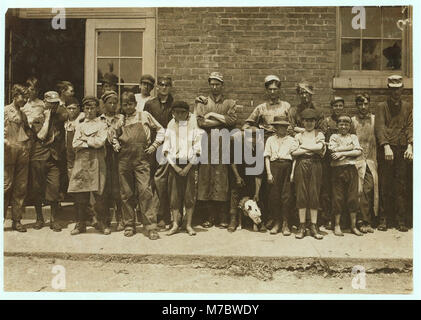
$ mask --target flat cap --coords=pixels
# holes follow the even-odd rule
[[[60,98],[58,93],[55,91],[49,91],[44,94],[44,99],[45,101],[53,103],[54,102],[60,102]]]
[[[344,103],[345,103],[344,98],[343,98],[339,96],[334,96],[330,102],[330,105],[333,106],[336,102],[341,101]]]
[[[274,81],[281,82],[279,77],[275,75],[269,75],[265,77],[264,82],[265,84],[269,82]]]
[[[312,95],[314,94],[313,90],[313,86],[311,85],[306,81],[301,81],[303,82],[297,83],[297,93],[299,93],[300,89],[302,89],[306,91],[310,94]]]
[[[317,119],[317,113],[314,109],[310,108],[307,108],[301,112],[301,118],[304,119]]]
[[[143,74],[145,75],[142,75],[139,82],[141,83],[143,82],[151,84],[153,87],[155,83],[155,79],[152,75],[148,74]]]
[[[224,82],[223,77],[223,75],[219,72],[213,72],[209,75],[208,80],[208,81],[212,79],[218,80],[219,81],[223,83]]]
[[[99,101],[96,97],[92,96],[85,96],[82,100],[82,105],[84,105],[94,103],[97,105],[95,106],[99,106]]]
[[[388,84],[387,82],[387,86],[390,88],[398,88],[403,87],[403,80],[402,76],[398,75],[392,75],[387,78]]]
[[[190,108],[189,107],[188,103],[187,103],[184,101],[175,101],[172,105],[172,109],[183,109],[187,111],[189,111]]]
[[[338,123],[341,122],[346,122],[351,123],[352,121],[351,117],[347,114],[345,113],[343,113],[339,115],[338,119]]]
[[[110,98],[113,97],[118,98],[118,96],[116,92],[111,90],[107,91],[105,91],[101,97],[101,99],[104,103],[105,102]]]

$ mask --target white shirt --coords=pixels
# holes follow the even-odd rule
[[[280,137],[276,135],[272,135],[267,139],[264,153],[264,157],[270,157],[270,161],[281,160],[292,160],[291,153],[297,149],[299,145],[297,140],[287,134],[285,137]]]
[[[190,113],[187,121],[178,122],[173,119],[170,121],[167,127],[162,153],[168,152],[168,157],[170,160],[175,162],[176,159],[187,162],[194,162],[196,157],[201,155],[201,139],[203,130],[198,127],[196,118],[194,114]]]
[[[143,97],[142,94],[138,93],[140,94],[135,94],[135,98],[137,102],[136,111],[136,112],[140,112],[144,110],[145,103],[149,100],[153,98],[151,95],[146,97]]]

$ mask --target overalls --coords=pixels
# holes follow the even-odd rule
[[[150,172],[150,157],[145,153],[145,149],[149,146],[143,124],[138,122],[122,127],[122,133],[119,139],[122,148],[118,154],[118,165],[120,184],[120,193],[122,200],[122,204],[123,222],[126,230],[131,229],[135,229],[135,208],[138,201],[141,211],[141,217],[144,227],[148,230],[154,230],[156,227],[158,204],[158,198],[152,192]],[[135,198],[137,192],[139,199]]]

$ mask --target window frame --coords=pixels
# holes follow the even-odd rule
[[[398,74],[403,76],[404,88],[413,88],[412,73],[412,26],[411,24],[402,31],[402,61],[401,70],[341,70],[341,47],[342,31],[340,10],[341,6],[336,6],[336,13],[337,28],[336,37],[336,45],[337,49],[335,77],[333,79],[333,88],[385,88],[387,83],[387,76],[394,74]],[[408,17],[412,23],[412,7],[407,5],[408,11]],[[360,66],[362,62],[360,56]],[[366,37],[370,39],[375,37]],[[378,38],[383,40],[386,38]],[[361,52],[362,47],[360,49]]]
[[[155,27],[155,18],[143,18],[139,19],[86,19],[85,63],[85,95],[97,95],[97,85],[98,81],[97,76],[97,31],[143,31],[142,58],[142,74],[150,74],[156,76],[156,58],[155,49],[156,43],[155,38],[156,34]]]

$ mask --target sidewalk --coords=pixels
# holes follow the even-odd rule
[[[74,236],[69,235],[75,224],[71,223],[61,232],[52,232],[48,226],[38,231],[32,228],[34,221],[33,212],[29,209],[22,222],[27,226],[29,232],[21,233],[11,230],[11,220],[6,220],[4,236],[4,250],[6,256],[31,256],[74,259],[100,259],[108,261],[121,260],[143,263],[184,264],[197,264],[201,266],[208,264],[226,265],[232,263],[265,263],[277,268],[293,269],[319,267],[333,271],[347,270],[358,264],[372,271],[388,269],[399,271],[412,268],[413,247],[412,243],[413,231],[402,233],[394,229],[383,232],[379,231],[359,237],[346,232],[344,237],[336,237],[330,230],[323,240],[317,240],[309,236],[299,241],[292,235],[288,237],[244,230],[229,233],[226,229],[194,227],[198,234],[194,238],[183,232],[167,237],[165,231],[159,232],[161,239],[154,241],[149,240],[143,232],[143,228],[138,226],[136,235],[131,238],[124,237],[122,232],[114,232],[108,236],[100,234],[94,228],[89,228],[87,233]],[[63,211],[69,213],[73,208],[65,207]]]

